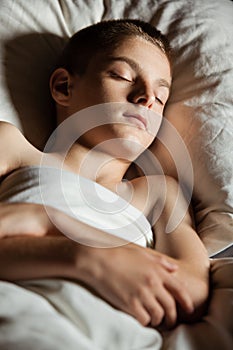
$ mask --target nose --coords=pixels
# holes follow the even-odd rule
[[[153,90],[148,86],[143,86],[137,89],[133,92],[132,93],[130,97],[130,102],[141,105],[150,109],[152,108],[155,101],[155,96]]]

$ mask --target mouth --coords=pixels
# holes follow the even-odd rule
[[[137,122],[136,124],[141,128],[145,130],[147,129],[147,120],[144,118],[139,114],[133,114],[127,113],[123,113],[123,116],[127,118],[132,118],[138,121]]]

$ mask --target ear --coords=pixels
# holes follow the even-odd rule
[[[71,89],[70,91],[71,82],[71,78],[70,74],[66,69],[62,68],[57,68],[52,74],[50,78],[50,88],[51,94],[56,103],[63,106],[68,106],[71,95]]]

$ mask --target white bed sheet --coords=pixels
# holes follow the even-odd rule
[[[129,0],[109,1],[42,0],[38,1],[28,0],[2,0],[0,15],[0,118],[12,122],[22,129],[28,139],[38,146],[42,146],[47,139],[54,125],[53,112],[49,95],[48,80],[51,68],[68,37],[83,27],[101,20],[126,17],[143,19],[155,25],[167,35],[174,50],[174,71],[173,88],[165,113],[166,119],[174,125],[190,155],[191,163],[189,174],[193,171],[194,181],[190,183],[190,177],[185,171],[187,165],[183,160],[184,156],[182,148],[177,149],[176,144],[168,145],[168,141],[175,135],[170,135],[164,124],[161,130],[162,143],[156,141],[153,147],[158,160],[167,174],[174,175],[178,166],[181,173],[181,180],[193,190],[193,203],[198,232],[209,252],[210,256],[230,246],[233,241],[233,99],[232,91],[233,71],[233,44],[232,40],[233,24],[233,3],[228,0],[203,0],[189,1],[183,0],[143,1]]]
[[[194,178],[193,205],[199,233],[211,255],[224,249],[233,243],[233,97],[232,92],[233,70],[233,44],[232,40],[233,24],[233,6],[231,0],[198,0],[194,1],[178,0],[146,1],[126,0],[85,1],[79,0],[10,0],[2,0],[0,6],[0,118],[16,124],[35,145],[42,147],[54,125],[47,83],[50,70],[66,39],[80,28],[104,19],[128,17],[142,19],[150,22],[167,34],[175,50],[173,90],[164,116],[174,125],[181,136],[189,152],[192,163]],[[85,326],[78,329],[77,322],[71,316],[67,316],[70,305],[75,306],[85,293],[85,301],[81,306],[86,318],[96,297],[72,282],[48,280],[44,281],[30,281],[20,286],[1,281],[0,293],[1,327],[2,344],[7,344],[7,349],[23,349],[27,348],[48,349],[77,349],[76,339],[81,339],[79,349],[121,349],[132,350],[133,335],[138,334],[137,340],[151,339],[147,348],[138,346],[133,349],[149,349],[159,345],[159,336],[151,330],[140,328],[136,321],[126,315],[119,313],[112,318],[119,323],[111,329],[102,327],[106,319],[98,321],[95,345],[86,339]],[[213,263],[212,273],[213,289],[209,310],[203,321],[192,326],[182,325],[165,337],[164,349],[180,350],[181,346],[187,350],[213,349],[216,344],[224,350],[232,349],[232,259],[223,259]],[[154,146],[157,156],[166,173],[173,175],[176,168],[166,148],[166,141],[170,136],[165,128],[160,131],[165,138],[164,146],[157,142]],[[98,299],[96,305],[102,306],[108,316],[117,312]],[[182,161],[182,154],[176,154],[176,148],[173,144],[172,152]],[[183,172],[183,181],[188,184],[190,180]],[[89,330],[92,337],[95,331],[92,325]],[[77,321],[81,311],[77,309]],[[61,312],[61,305],[66,305]],[[42,323],[46,317],[48,322]],[[121,321],[125,328],[121,328]]]

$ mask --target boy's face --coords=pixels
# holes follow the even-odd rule
[[[143,109],[150,110],[162,116],[165,104],[169,95],[169,89],[171,82],[171,76],[170,65],[167,58],[163,52],[153,44],[140,37],[125,38],[122,42],[111,54],[99,53],[91,59],[86,71],[82,76],[77,75],[71,76],[70,98],[68,108],[68,116],[85,108],[96,105],[112,102],[118,102]],[[105,136],[109,133],[108,138],[127,138],[127,134],[147,148],[153,140],[155,135],[147,133],[140,121],[136,118],[126,117],[121,115],[116,121],[130,124],[135,127],[123,127],[118,124],[109,128],[103,125],[102,129]],[[100,137],[97,142],[102,142]],[[95,136],[97,139],[97,132]]]
[[[115,102],[128,102],[141,105],[149,108],[158,114],[162,114],[164,107],[169,95],[169,89],[171,82],[171,76],[170,65],[166,56],[158,47],[140,37],[124,38],[121,43],[111,54],[99,53],[91,59],[85,74],[81,77],[77,75],[74,78],[72,107],[74,112],[84,108],[102,103]]]

